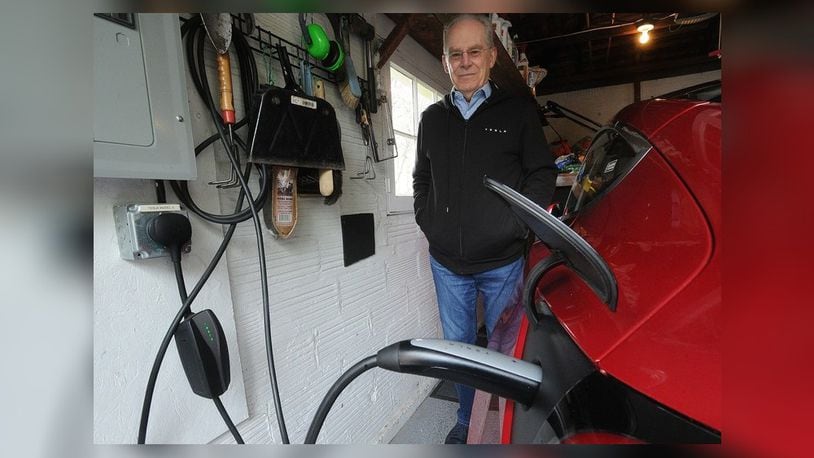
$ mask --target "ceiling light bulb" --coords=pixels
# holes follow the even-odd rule
[[[649,22],[646,22],[637,27],[637,31],[641,32],[642,33],[646,33],[651,31],[655,28],[653,24]]]
[[[654,25],[650,22],[646,22],[637,27],[637,31],[641,33],[638,41],[642,44],[649,42],[650,37],[648,33],[654,29]]]

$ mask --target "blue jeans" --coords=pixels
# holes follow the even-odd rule
[[[483,296],[484,318],[488,337],[490,336],[502,312],[517,301],[522,291],[524,262],[522,257],[505,266],[481,273],[469,275],[460,275],[453,273],[430,256],[430,262],[434,280],[444,339],[474,344],[476,340],[477,328],[476,303],[478,292]],[[455,384],[460,404],[457,414],[457,423],[468,426],[474,397],[474,388],[465,385]]]

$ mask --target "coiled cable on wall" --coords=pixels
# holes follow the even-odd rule
[[[184,42],[187,65],[194,87],[208,109],[212,120],[216,127],[223,127],[223,122],[214,103],[207,76],[204,58],[204,50],[207,38],[200,15],[194,15],[181,26],[181,32]],[[234,125],[235,130],[252,123],[250,106],[252,96],[259,88],[256,64],[251,48],[242,33],[233,29],[233,42],[238,60],[241,75],[240,82],[244,107],[247,107],[245,116]],[[229,215],[220,215],[204,211],[195,202],[189,192],[187,181],[170,181],[170,185],[178,197],[191,211],[207,221],[218,224],[227,224],[246,221],[252,217],[250,209],[239,209]],[[258,166],[260,177],[260,191],[254,204],[254,208],[262,208],[268,196],[267,174],[264,166]],[[195,149],[196,156],[221,137],[221,128],[219,132],[204,140]],[[236,135],[235,140],[248,156],[246,144]]]

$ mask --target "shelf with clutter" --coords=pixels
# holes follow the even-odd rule
[[[568,187],[572,185],[590,147],[593,135],[602,128],[601,124],[581,114],[560,105],[550,100],[540,107],[547,124],[559,138],[549,143],[552,155],[556,158],[555,163],[558,171],[557,182],[557,187]],[[583,137],[572,144],[560,134],[549,121],[554,118],[565,118],[592,131],[591,135]]]
[[[547,75],[547,70],[540,66],[531,66],[526,55],[525,50],[526,44],[515,44],[516,35],[513,37],[510,33],[511,22],[502,18],[496,13],[491,13],[490,18],[492,22],[494,31],[500,43],[508,54],[520,75],[522,80],[529,89],[532,96],[536,96],[535,86]]]

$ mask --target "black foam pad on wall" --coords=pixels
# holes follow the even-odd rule
[[[372,213],[359,213],[361,214],[341,215],[341,222],[343,246],[344,262],[345,267],[375,254],[374,218]]]

